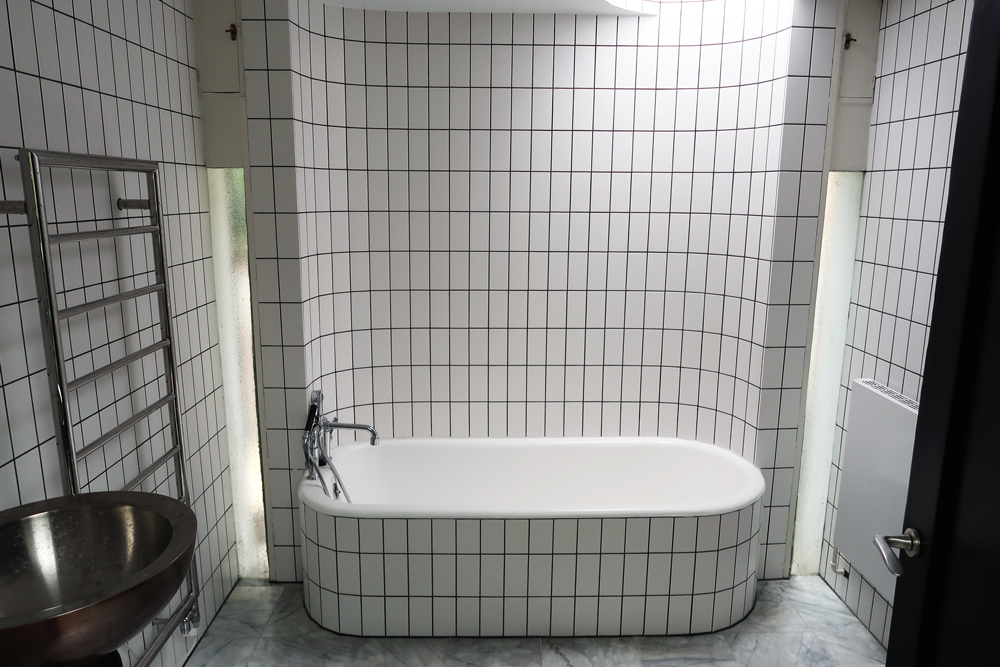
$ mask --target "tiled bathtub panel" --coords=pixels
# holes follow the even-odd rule
[[[687,634],[721,630],[741,620],[753,608],[761,512],[761,502],[725,515],[668,518],[540,519],[363,519],[324,516],[306,505],[302,514],[306,607],[315,622],[335,632],[373,636],[590,636]]]

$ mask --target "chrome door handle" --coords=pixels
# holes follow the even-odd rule
[[[901,549],[911,558],[919,556],[921,544],[918,532],[912,528],[907,528],[901,536],[876,535],[873,540],[879,550],[888,570],[897,577],[903,574],[903,568],[900,561],[893,550],[893,548]]]

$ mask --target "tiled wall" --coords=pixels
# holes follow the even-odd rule
[[[301,474],[300,436],[309,388],[321,387],[343,418],[374,423],[383,436],[676,435],[730,447],[762,467],[768,480],[761,555],[765,577],[787,576],[797,432],[834,36],[836,2],[753,0],[662,3],[660,18],[389,13],[343,10],[311,0],[243,2],[255,247],[275,572],[279,579],[298,578],[295,487]]]
[[[954,126],[957,115],[973,1],[967,0],[908,2],[888,0],[883,4],[875,95],[851,305],[822,558],[822,574],[878,639],[887,644],[892,608],[857,571],[847,580],[833,573],[827,566],[835,523],[851,380],[870,377],[919,402],[924,359],[947,195]]]
[[[203,625],[209,623],[233,585],[237,571],[217,333],[205,175],[200,154],[200,129],[190,3],[180,0],[130,0],[79,2],[8,1],[0,4],[0,198],[23,199],[15,148],[22,147],[159,160],[167,239],[166,252],[176,333],[182,430],[191,473],[190,484],[199,525],[198,564],[202,581],[201,609]],[[47,395],[48,389],[26,219],[22,215],[0,218],[0,509],[63,494]],[[137,182],[80,174],[71,180],[64,171],[44,183],[50,215],[61,221],[88,220],[101,226],[125,215],[111,208],[114,198],[138,189]],[[95,244],[61,258],[67,269],[59,278],[71,301],[81,297],[79,288],[86,282],[88,300],[117,289],[127,289],[114,278],[129,273],[148,279],[140,258],[149,251],[138,244],[118,243],[118,263],[106,261],[115,248]],[[99,351],[91,358],[72,347],[77,371],[148,340],[153,325],[142,303],[133,311],[126,308],[74,327],[96,337],[84,342]],[[132,390],[151,389],[163,369],[148,365],[118,374],[74,408],[92,416],[81,429],[91,435],[97,421],[113,424],[143,406]],[[120,486],[148,452],[134,442],[117,442],[84,461],[83,470],[90,491]],[[183,660],[192,642],[176,634],[155,664],[171,667]],[[129,665],[156,633],[151,627],[129,643]]]
[[[306,604],[312,618],[328,629],[356,636],[592,636],[688,634],[722,630],[741,620],[754,606],[761,502],[723,515],[693,517],[558,519],[362,519],[330,516],[305,505],[302,528],[305,539]]]

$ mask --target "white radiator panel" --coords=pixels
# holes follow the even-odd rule
[[[895,578],[887,569],[873,541],[874,534],[902,535],[904,514],[917,417],[917,403],[873,380],[858,379],[852,382],[851,403],[845,442],[834,543],[855,570],[860,572],[890,604],[894,598]]]

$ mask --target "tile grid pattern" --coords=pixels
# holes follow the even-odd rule
[[[595,636],[687,634],[721,630],[742,619],[753,606],[756,588],[757,547],[761,501],[741,510],[717,516],[668,518],[520,519],[363,519],[335,517],[304,507],[306,606],[316,623],[349,636]]]
[[[846,580],[832,572],[828,565],[836,519],[844,437],[850,403],[850,384],[855,379],[868,376],[919,402],[925,352],[947,195],[954,126],[958,109],[972,7],[972,0],[926,0],[914,1],[887,0],[882,9],[874,107],[869,142],[869,163],[865,181],[837,427],[821,562],[824,577],[878,639],[887,645],[893,607],[856,571]]]
[[[659,18],[412,14],[339,10],[314,1],[259,0],[242,4],[247,51],[247,84],[258,297],[275,572],[282,581],[301,578],[294,490],[303,465],[298,443],[309,387],[320,387],[345,419],[374,423],[384,435],[677,435],[726,445],[763,467],[771,489],[764,515],[764,575],[786,577],[800,395],[834,31],[835,2],[665,2]]]
[[[183,438],[188,449],[191,488],[199,524],[198,564],[202,580],[201,608],[203,623],[209,623],[236,581],[237,571],[218,345],[205,177],[198,142],[199,124],[191,6],[182,0],[134,0],[78,3],[11,0],[0,4],[0,165],[0,197],[22,199],[20,174],[13,150],[21,147],[159,160],[167,234],[166,253],[178,350],[178,377]],[[0,216],[0,441],[0,509],[63,494],[50,410],[27,226],[23,216]],[[147,279],[146,247],[119,242],[117,264],[106,262],[110,245],[91,244],[64,248],[61,286],[70,304],[128,287],[131,274],[137,286]],[[126,215],[111,209],[113,199],[139,188],[132,180],[55,170],[45,184],[50,215],[92,227]],[[74,324],[68,339],[77,374],[153,335],[149,304],[141,302]],[[96,429],[140,409],[162,374],[162,366],[151,359],[81,395],[72,408],[80,419],[79,433],[89,440]],[[83,472],[91,490],[116,487],[165,436],[153,419],[147,431],[113,444],[84,461]],[[183,660],[194,641],[177,634],[167,644],[154,664],[171,667]],[[157,633],[151,626],[127,644],[126,663],[130,665]],[[81,345],[97,352],[83,355]]]

